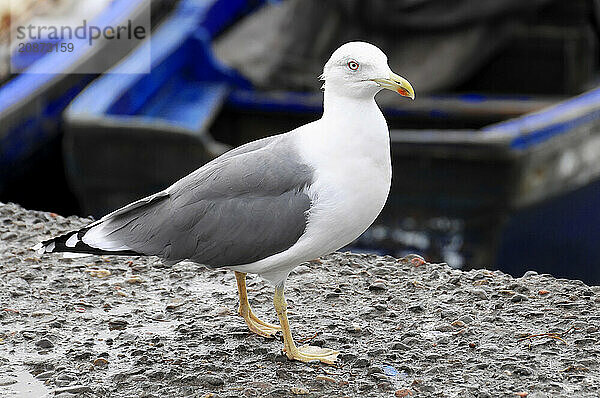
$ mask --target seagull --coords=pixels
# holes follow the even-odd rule
[[[323,69],[324,111],[321,118],[288,132],[254,141],[231,150],[189,174],[162,191],[127,205],[80,229],[40,243],[33,248],[40,254],[62,252],[98,255],[157,256],[168,265],[186,260],[213,268],[224,268],[234,271],[239,295],[239,312],[251,332],[269,338],[282,331],[284,352],[290,360],[316,361],[333,364],[340,352],[308,345],[296,347],[290,329],[283,286],[291,271],[297,266],[337,250],[354,241],[372,224],[383,208],[389,193],[392,175],[389,132],[386,121],[374,98],[381,89],[389,89],[414,100],[414,89],[407,80],[391,71],[385,54],[374,45],[364,42],[349,42],[335,50]],[[246,273],[257,274],[275,286],[274,305],[280,325],[270,324],[259,319],[249,305],[246,287]]]

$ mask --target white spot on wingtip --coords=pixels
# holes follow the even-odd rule
[[[79,241],[77,237],[77,233],[73,233],[68,239],[65,244],[68,247],[75,247],[78,241]]]
[[[45,253],[45,249],[42,243],[41,242],[37,244],[31,249],[37,252],[37,254],[41,254]]]
[[[52,252],[55,248],[55,243],[53,242],[51,242],[44,248],[46,253],[48,253]]]

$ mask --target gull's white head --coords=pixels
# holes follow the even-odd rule
[[[339,95],[358,98],[365,97],[372,97],[382,89],[388,89],[396,92],[403,96],[414,99],[414,90],[407,80],[391,71],[387,61],[387,57],[380,49],[373,45],[365,42],[349,42],[338,48],[331,56],[325,66],[321,79],[325,81],[324,88],[327,92],[332,91]]]

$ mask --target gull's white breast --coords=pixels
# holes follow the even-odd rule
[[[332,252],[348,244],[360,236],[373,222],[382,210],[389,193],[391,181],[391,167],[389,141],[389,133],[383,116],[366,121],[363,125],[327,126],[327,120],[318,121],[323,124],[309,134],[298,135],[299,146],[304,160],[315,169],[314,182],[309,189],[309,195],[313,201],[310,209],[307,229],[301,239],[307,240],[314,250],[316,257]]]

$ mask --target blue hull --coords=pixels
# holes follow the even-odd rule
[[[496,263],[498,267],[508,273],[518,276],[523,275],[523,270],[532,269],[540,273],[547,273],[559,277],[582,280],[589,284],[600,285],[600,210],[600,181],[596,180],[574,191],[550,199],[532,206],[517,210],[502,227],[502,233]]]
[[[54,169],[53,152],[57,152],[60,145],[62,121],[62,113],[68,105],[93,79],[96,75],[84,74],[76,74],[79,62],[98,62],[101,66],[110,60],[115,61],[128,52],[131,48],[121,48],[108,54],[104,51],[107,45],[98,43],[91,47],[85,45],[77,46],[77,40],[73,39],[75,51],[67,56],[63,53],[53,52],[31,58],[18,59],[28,71],[14,77],[0,88],[0,195],[25,199],[35,193],[9,192],[9,189],[24,189],[23,186],[38,187],[42,189],[53,187],[44,185],[54,180],[61,189],[59,181],[63,180],[60,165]],[[108,5],[91,23],[97,26],[114,26],[128,19],[136,20],[147,8],[148,2],[144,0],[116,0]],[[43,171],[49,173],[41,177],[32,171],[42,163],[47,163]]]

